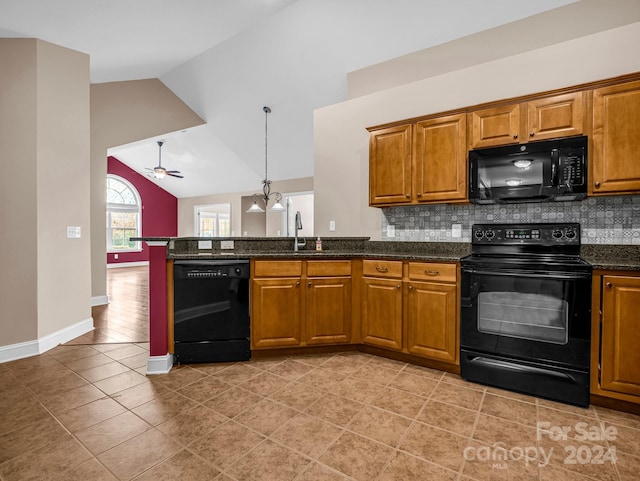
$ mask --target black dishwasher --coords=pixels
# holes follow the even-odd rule
[[[250,269],[249,260],[241,259],[227,260],[178,260],[174,262],[174,363],[179,364],[236,361],[250,360],[250,349],[249,287]]]

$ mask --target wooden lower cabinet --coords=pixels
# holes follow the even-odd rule
[[[447,362],[456,362],[458,358],[457,327],[457,286],[453,284],[418,282],[410,281],[407,285],[406,291],[407,315],[406,319],[407,333],[407,349],[409,353]]]
[[[346,277],[332,277],[327,278],[308,278],[306,293],[306,343],[310,345],[349,343],[351,338],[351,305],[352,301],[351,292],[351,279]]]
[[[307,261],[273,260],[256,260],[253,265],[253,278],[251,284],[251,349],[262,349],[314,345],[350,343],[352,335],[352,317],[351,260],[311,260]]]
[[[638,315],[638,306],[640,306],[640,277],[620,275],[603,275],[601,279],[601,322],[599,328],[600,336],[600,364],[599,381],[596,386],[592,386],[592,393],[633,402],[640,403],[640,350],[638,344],[640,337],[640,319]]]
[[[362,283],[362,299],[361,316],[362,338],[363,343],[395,350],[402,350],[402,284],[400,279],[396,280],[364,277]]]
[[[301,297],[301,278],[260,279],[252,279],[251,286],[251,299],[252,303],[251,310],[252,327],[251,334],[251,348],[259,348],[291,347],[300,345],[301,339],[302,312]]]

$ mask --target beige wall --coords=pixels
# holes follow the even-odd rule
[[[2,254],[2,273],[0,280],[0,345],[4,346],[37,340],[91,318],[90,294],[89,165],[89,59],[87,55],[34,39],[0,39],[0,83],[2,87],[0,95],[0,137],[3,147],[0,182]],[[79,226],[83,230],[81,239],[66,239],[66,226]]]
[[[256,185],[256,190],[251,192],[239,192],[178,199],[178,237],[189,237],[194,235],[194,206],[221,203],[231,203],[231,229],[234,236],[242,236],[242,197],[261,192],[262,185]],[[312,177],[278,181],[272,181],[272,192],[290,193],[303,192],[310,192],[314,190],[314,182]],[[272,237],[278,236],[276,231],[280,230],[280,213],[267,212],[266,221],[266,235]]]
[[[316,235],[327,236],[329,220],[336,220],[336,236],[363,235],[380,240],[381,213],[379,209],[368,207],[368,134],[366,127],[490,101],[554,89],[640,71],[640,56],[632,54],[631,46],[640,44],[640,22],[467,68],[360,97],[314,111],[314,165],[315,219]]]
[[[92,295],[95,303],[106,296],[106,271],[105,182],[107,171],[107,149],[113,147],[203,124],[203,120],[157,79],[141,80],[95,84],[91,85],[91,244]]]
[[[0,39],[0,126],[0,166],[2,170],[0,177],[0,266],[0,346],[8,345],[35,339],[37,335],[37,195],[36,191],[37,139],[36,133],[37,123],[36,87],[37,83],[37,41],[32,39]]]

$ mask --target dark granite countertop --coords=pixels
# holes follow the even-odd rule
[[[175,260],[196,259],[215,259],[280,258],[321,259],[376,258],[438,262],[457,262],[471,252],[471,243],[441,242],[419,242],[371,241],[366,237],[332,237],[322,238],[323,251],[319,252],[315,251],[315,238],[306,238],[307,245],[298,252],[293,252],[293,238],[207,238],[191,237],[177,238],[143,237],[135,240],[154,241],[168,241],[167,258]],[[593,266],[594,270],[615,270],[640,272],[640,246],[630,245],[583,244],[581,248],[581,256]],[[219,247],[222,240],[234,240],[234,249],[224,250]],[[199,249],[198,241],[212,241],[212,248]]]

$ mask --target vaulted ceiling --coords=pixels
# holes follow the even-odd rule
[[[264,105],[269,106],[269,179],[278,180],[313,176],[313,110],[347,99],[347,73],[576,2],[572,0],[515,1],[511,0],[232,0],[183,0],[179,2],[152,0],[0,0],[0,37],[34,37],[89,54],[92,83],[157,77],[205,120],[207,124],[163,136],[163,166],[184,173],[185,179],[165,178],[157,183],[178,197],[257,190],[264,175]],[[141,173],[157,164],[158,151],[155,138],[112,148],[109,153]]]

